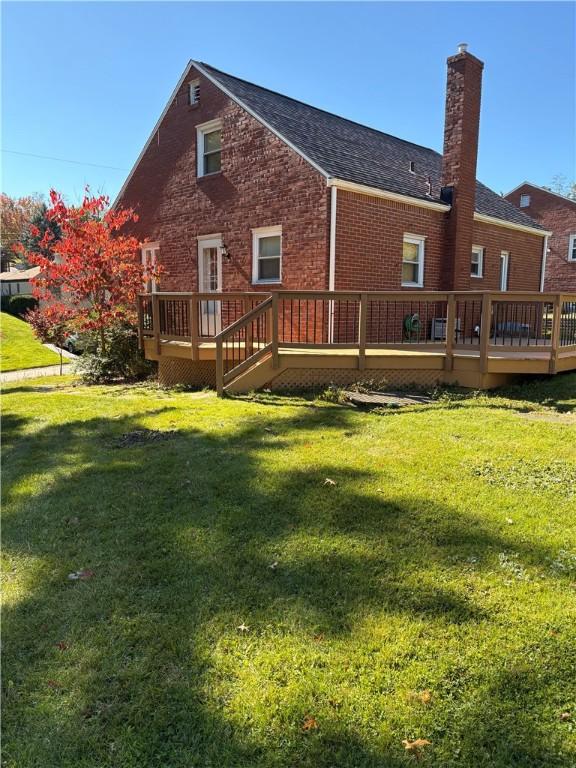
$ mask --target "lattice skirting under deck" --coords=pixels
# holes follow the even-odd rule
[[[321,368],[315,369],[292,368],[285,370],[266,386],[274,391],[312,389],[333,384],[337,386],[346,386],[356,383],[366,383],[372,387],[379,388],[390,386],[400,387],[419,386],[433,386],[442,380],[442,372],[431,370],[390,370],[384,369],[360,371],[356,369]]]
[[[179,384],[183,384],[200,387],[215,387],[215,361],[194,361],[182,359],[160,359],[159,364],[159,384],[163,387],[171,387]]]

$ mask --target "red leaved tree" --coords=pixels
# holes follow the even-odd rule
[[[57,324],[61,317],[71,329],[80,332],[96,332],[99,339],[100,352],[106,354],[106,329],[123,322],[133,324],[136,320],[136,304],[138,292],[142,292],[145,280],[158,279],[160,271],[154,265],[143,266],[139,257],[139,241],[134,237],[121,234],[122,227],[128,223],[138,221],[133,209],[109,209],[109,198],[103,195],[90,197],[88,188],[80,206],[68,206],[60,194],[52,190],[50,194],[50,206],[46,212],[46,218],[59,226],[60,238],[56,239],[51,229],[47,229],[39,242],[42,253],[25,252],[26,258],[41,269],[39,276],[33,280],[34,295],[42,301],[40,313],[44,313],[51,325]]]

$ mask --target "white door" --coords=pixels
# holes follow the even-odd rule
[[[220,292],[222,288],[222,268],[221,239],[212,239],[198,240],[198,281],[200,293]],[[200,336],[213,336],[219,333],[221,329],[221,305],[220,300],[200,300],[199,321]]]
[[[508,291],[508,283],[509,261],[509,253],[506,251],[502,251],[500,258],[500,291]]]

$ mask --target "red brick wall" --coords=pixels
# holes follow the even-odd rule
[[[219,232],[232,258],[223,260],[223,291],[260,289],[252,284],[252,228],[283,225],[282,284],[278,288],[327,289],[327,273],[329,232],[328,219],[329,197],[325,179],[297,154],[198,73],[191,71],[127,186],[119,204],[134,207],[141,219],[130,229],[138,238],[160,242],[160,261],[165,271],[159,290],[197,290],[197,236]],[[196,174],[196,125],[218,118],[222,120],[222,171],[218,175],[197,179]],[[188,80],[200,79],[200,103],[194,107],[188,104]]]
[[[576,262],[568,260],[568,247],[570,234],[576,234],[576,202],[565,199],[541,189],[525,184],[507,196],[507,199],[520,208],[520,195],[525,194],[530,195],[530,205],[522,210],[553,233],[548,242],[549,251],[546,262],[545,291],[576,291]]]
[[[478,222],[474,222],[473,233],[473,245],[484,246],[484,266],[482,279],[470,278],[470,290],[500,290],[500,251],[509,251],[509,263],[508,286],[509,290],[522,291],[539,291],[540,283],[540,276],[543,242],[543,237],[511,229]]]
[[[446,213],[396,202],[381,198],[338,190],[337,197],[336,258],[336,290],[385,290],[393,291],[401,289],[402,256],[404,233],[426,236],[425,253],[424,286],[425,290],[441,290],[449,287],[443,285],[442,264],[444,245]]]
[[[424,290],[452,290],[453,286],[447,282],[443,260],[446,244],[446,213],[370,196],[339,190],[337,202],[336,290],[401,290],[402,251],[404,233],[426,236],[424,275]],[[468,258],[468,280],[463,290],[499,290],[500,251],[506,250],[510,252],[509,290],[539,291],[543,237],[485,223],[473,222],[472,244],[484,247],[484,277],[480,279],[470,277],[470,258]]]

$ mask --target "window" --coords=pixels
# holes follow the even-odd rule
[[[282,231],[281,227],[269,227],[252,230],[253,234],[253,282],[258,283],[277,283],[281,281],[282,239]]]
[[[149,269],[157,264],[159,249],[159,243],[144,243],[141,247],[141,254],[142,264],[145,269]],[[147,293],[156,292],[156,281],[145,276],[144,281],[144,291]]]
[[[198,104],[200,99],[200,87],[199,80],[194,80],[189,83],[189,104],[192,105]]]
[[[471,265],[471,277],[482,278],[483,276],[483,271],[484,249],[482,246],[472,246]]]
[[[197,127],[197,176],[201,177],[212,174],[217,173],[221,170],[221,121],[215,120]]]
[[[424,248],[425,238],[418,236],[405,234],[403,242],[402,273],[402,286],[419,287],[423,287],[424,263]]]
[[[529,207],[530,205],[531,200],[530,195],[526,194],[522,194],[520,197],[520,207],[522,208]]]
[[[571,234],[569,237],[568,260],[571,261],[576,261],[576,234]]]

